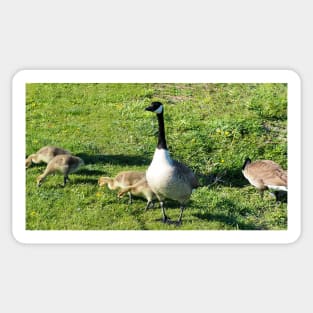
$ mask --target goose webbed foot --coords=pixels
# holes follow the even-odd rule
[[[156,219],[156,221],[163,222],[161,223],[167,224],[171,224],[174,222],[170,220],[172,219],[168,218],[166,215],[161,218]]]
[[[174,222],[174,225],[177,227],[182,225],[182,221],[180,220],[178,220]]]
[[[181,220],[173,221],[169,218],[167,218],[165,222],[163,218],[163,223],[165,223],[169,225],[173,225],[177,227],[181,226],[182,225],[182,221]]]
[[[165,224],[170,224],[171,222],[170,218],[168,218],[165,214],[162,219],[162,222]]]

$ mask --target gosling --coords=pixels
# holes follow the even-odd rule
[[[247,158],[244,163],[242,168],[242,172],[244,176],[260,193],[262,200],[264,195],[264,191],[268,189],[275,191],[288,191],[287,183],[288,179],[287,175],[287,171],[283,170],[281,166],[273,161],[269,160],[262,160],[251,162],[251,158]],[[276,201],[278,200],[276,192],[275,195]]]
[[[156,196],[148,184],[148,183],[145,176],[143,179],[139,181],[135,184],[125,188],[122,188],[118,194],[118,197],[122,197],[125,193],[129,193],[135,196],[138,196],[146,199],[148,201],[144,210],[146,211],[148,209],[152,206],[153,207],[154,205],[153,200],[156,199]]]
[[[34,154],[32,154],[27,158],[25,162],[26,164],[26,168],[30,167],[32,163],[33,163],[37,164],[42,162],[47,163],[49,163],[55,156],[60,155],[67,155],[71,154],[70,152],[64,149],[58,147],[52,146],[46,146],[44,147],[43,147]]]
[[[64,181],[63,185],[64,187],[69,179],[68,175],[78,170],[79,167],[84,164],[84,162],[81,158],[74,156],[66,154],[62,154],[64,155],[58,155],[53,158],[48,164],[43,174],[37,177],[37,186],[39,187],[47,176],[54,173],[58,172],[64,175]]]
[[[107,184],[108,188],[111,190],[121,189],[126,188],[135,184],[139,181],[145,178],[145,172],[139,171],[123,171],[119,173],[113,178],[107,177],[100,177],[98,181],[99,186],[101,187]],[[128,192],[129,196],[129,202],[131,205],[132,201],[132,197],[131,192]]]

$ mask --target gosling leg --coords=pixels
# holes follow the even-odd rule
[[[146,211],[151,207],[151,203],[153,208],[154,204],[153,201],[149,200],[148,199],[147,204],[144,210],[145,211]]]
[[[132,204],[132,196],[131,192],[128,192],[129,198],[129,204]]]

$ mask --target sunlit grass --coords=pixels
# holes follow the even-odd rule
[[[165,103],[165,123],[168,144],[172,157],[185,163],[196,172],[202,186],[193,193],[189,206],[184,213],[181,229],[260,230],[287,228],[287,203],[277,203],[267,193],[263,201],[257,191],[242,177],[241,168],[246,155],[253,159],[271,159],[279,163],[286,169],[287,163],[287,86],[283,84],[28,84],[26,102],[26,155],[33,153],[45,145],[55,145],[68,149],[85,160],[86,165],[77,173],[70,175],[71,179],[65,189],[60,186],[63,180],[61,176],[49,176],[40,188],[36,187],[36,177],[44,171],[45,165],[37,165],[27,169],[26,198],[26,215],[27,229],[94,230],[121,229],[177,229],[172,225],[164,225],[156,220],[162,216],[158,205],[144,213],[145,200],[137,199],[129,206],[127,197],[117,200],[117,194],[105,188],[98,187],[97,181],[100,176],[114,176],[122,170],[145,170],[150,163],[157,141],[157,120],[143,109],[154,99]],[[168,215],[175,220],[179,214],[178,203],[167,201]]]

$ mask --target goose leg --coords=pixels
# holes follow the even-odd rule
[[[259,190],[262,201],[264,198],[264,190]]]
[[[148,210],[150,208],[151,204],[152,204],[154,203],[150,200],[149,201],[148,199],[147,204],[145,208],[144,211]]]
[[[128,192],[129,198],[129,204],[132,204],[132,196],[131,192]]]
[[[160,206],[162,210],[162,215],[163,215],[162,219],[163,223],[167,223],[169,222],[169,218],[167,216],[165,212],[164,206],[164,202],[162,201],[160,201]]]
[[[180,215],[178,220],[175,224],[177,225],[175,226],[180,226],[182,223],[182,218],[183,212],[185,208],[182,204],[180,208],[181,212],[180,210]]]

